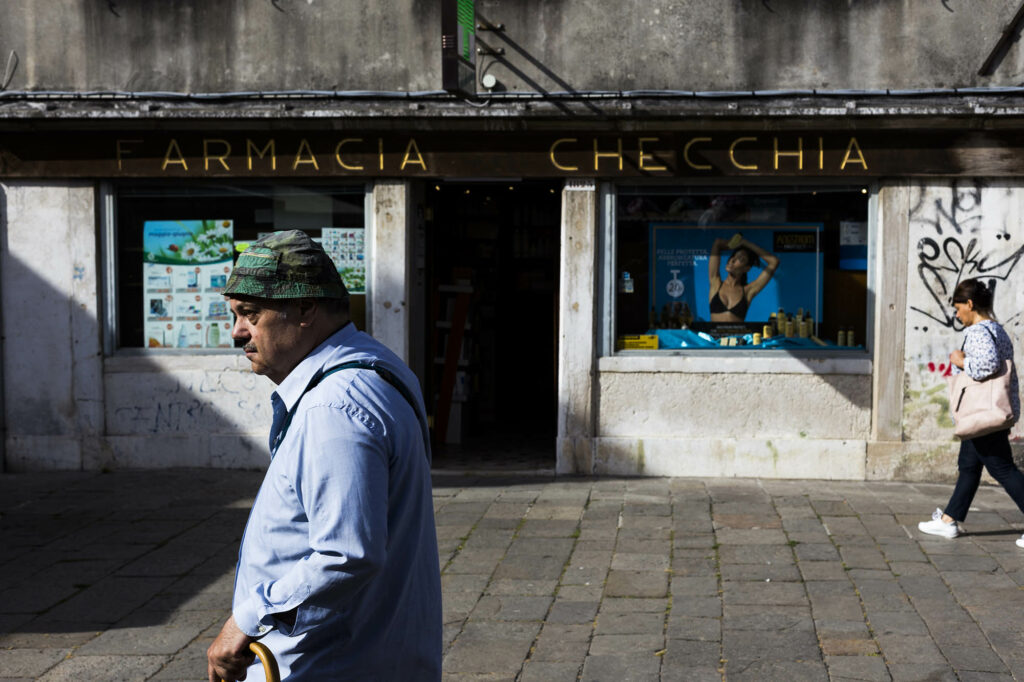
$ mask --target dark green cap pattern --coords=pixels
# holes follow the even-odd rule
[[[349,294],[333,262],[320,245],[312,240],[306,233],[297,230],[275,232],[252,243],[240,254],[223,293],[227,295],[244,295],[269,299],[317,298],[342,299],[348,298]]]

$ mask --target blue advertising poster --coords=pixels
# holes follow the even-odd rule
[[[231,315],[222,293],[233,263],[233,220],[156,220],[143,222],[143,280],[144,330],[147,348],[230,348],[233,344],[231,337]]]
[[[763,323],[780,308],[791,314],[801,308],[817,320],[821,319],[823,255],[820,248],[821,224],[704,225],[672,223],[650,223],[651,270],[649,304],[655,314],[682,303],[689,309],[695,322],[710,322],[709,300],[711,295],[708,268],[712,246],[716,239],[730,240],[738,233],[747,240],[779,258],[779,264],[772,278],[764,289],[754,297],[743,321],[749,323]],[[724,248],[720,254],[720,277],[726,278],[725,265],[733,250]],[[761,272],[762,263],[747,274],[748,281],[753,282]]]

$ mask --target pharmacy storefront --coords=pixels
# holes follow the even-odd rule
[[[417,129],[401,133],[375,125],[300,130],[143,128],[126,131],[57,129],[0,133],[0,174],[4,244],[2,259],[4,463],[7,471],[120,467],[259,467],[265,463],[271,383],[250,373],[230,336],[231,319],[220,292],[239,248],[270,230],[300,228],[322,241],[351,290],[355,321],[403,355],[421,376],[442,444],[460,438],[450,433],[455,404],[478,416],[474,403],[495,402],[487,383],[512,354],[487,334],[492,316],[455,318],[435,305],[440,294],[464,291],[475,310],[485,310],[486,288],[473,278],[509,250],[509,277],[550,302],[542,314],[496,312],[524,330],[513,349],[526,357],[551,357],[550,456],[558,473],[932,480],[954,474],[955,453],[944,390],[949,359],[961,333],[948,299],[959,279],[978,276],[996,286],[996,311],[1022,354],[1024,171],[1024,138],[1019,133],[788,125],[637,123],[626,133],[566,126],[563,121],[529,125],[516,132]],[[478,245],[476,268],[437,266],[438,256],[458,246],[437,217],[478,200],[458,241]],[[501,192],[527,198],[501,205],[529,208],[551,193],[553,210],[520,210],[512,228],[486,212]],[[503,402],[496,402],[497,419],[515,419]],[[552,317],[551,333],[533,333],[545,317]],[[498,360],[484,363],[489,343]]]

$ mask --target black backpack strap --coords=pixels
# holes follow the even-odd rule
[[[313,389],[326,377],[339,371],[350,369],[367,369],[375,372],[398,391],[411,407],[419,422],[427,456],[430,457],[429,442],[429,433],[426,421],[420,413],[417,407],[414,395],[402,381],[392,372],[384,367],[361,361],[350,361],[327,369],[313,377],[288,414],[273,444],[273,452],[277,449],[284,437],[297,410],[298,405],[304,395]]]
[[[359,361],[351,361],[328,369],[322,374],[321,379],[338,371],[346,369],[368,369],[374,371],[383,379],[394,387],[403,397],[411,407],[420,424],[425,446],[429,447],[429,434],[425,418],[419,412],[414,395],[410,390],[393,372],[382,366]]]

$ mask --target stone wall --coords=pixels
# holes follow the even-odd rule
[[[805,361],[797,358],[739,358],[667,356],[659,358],[625,357],[603,359],[600,365],[595,473],[625,475],[726,476],[752,476],[780,478],[863,479],[871,421],[871,389],[870,362]]]
[[[0,294],[3,344],[2,369],[6,464],[8,469],[78,469],[90,452],[96,452],[103,425],[102,359],[97,321],[99,276],[95,235],[94,187],[86,184],[62,185],[55,183],[0,183],[0,226],[3,242],[0,251]]]
[[[938,474],[955,475],[956,442],[951,442],[951,424],[945,377],[950,374],[949,353],[962,345],[962,325],[956,320],[949,297],[959,280],[975,277],[995,286],[994,313],[1014,342],[1016,364],[1019,369],[1024,361],[1024,251],[1024,184],[1017,182],[960,180],[919,183],[909,187],[907,309],[905,352],[905,391],[903,407],[903,435],[909,446],[896,474],[902,478],[913,477],[916,472],[934,468]],[[1020,439],[1024,432],[1020,423],[1010,432],[1017,455],[1024,455]]]
[[[252,374],[245,358],[234,354],[123,354],[105,359],[102,352],[103,329],[99,318],[101,282],[95,186],[91,184],[9,183],[0,185],[0,226],[4,241],[0,253],[0,295],[3,315],[2,378],[5,429],[4,466],[7,471],[99,469],[121,467],[157,468],[175,466],[253,468],[265,465],[268,455],[266,435],[270,420],[270,381]]]
[[[477,0],[478,20],[503,25],[504,31],[479,31],[479,45],[502,50],[502,55],[479,57],[478,73],[496,76],[498,91],[534,92],[662,90],[883,89],[1018,85],[1024,73],[1020,42],[1013,45],[990,77],[976,74],[1016,11],[1016,4],[965,0],[918,0],[809,2],[802,0],[652,0],[642,3],[527,0]],[[0,69],[13,66],[8,89],[221,92],[264,90],[423,91],[440,89],[440,3],[411,0],[357,3],[298,0],[149,2],[116,0],[6,0],[0,30]]]

